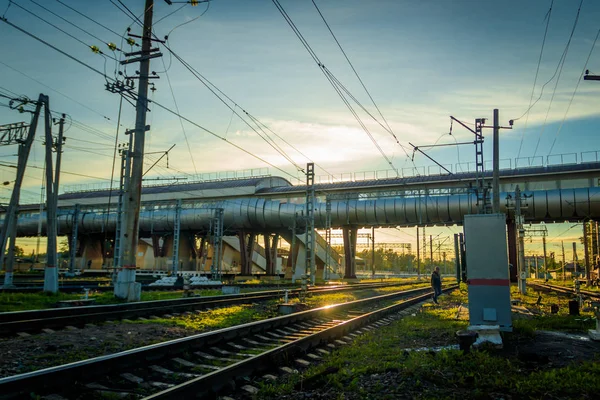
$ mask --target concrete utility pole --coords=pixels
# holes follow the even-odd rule
[[[499,213],[500,211],[499,174],[499,128],[500,130],[499,121],[499,113],[498,109],[494,109],[493,112],[493,182],[492,186],[493,194],[492,204],[493,208],[493,213]]]
[[[432,269],[433,267],[433,237],[431,234],[429,237],[430,244],[429,242],[430,250],[430,261],[432,265]]]
[[[573,256],[574,273],[577,278],[578,273],[578,269],[577,262],[578,261],[577,257],[576,246],[576,242],[572,242],[573,252],[572,250],[573,255],[572,258]]]
[[[562,255],[562,276],[563,282],[566,278],[566,261],[564,245],[564,241],[561,241]]]
[[[420,249],[419,230],[419,226],[417,226],[416,229],[416,244],[417,250],[416,248],[417,254],[417,278],[420,279],[420,271],[421,267],[420,256]]]
[[[141,190],[143,170],[145,133],[150,127],[146,128],[146,116],[148,104],[148,89],[150,66],[152,34],[152,24],[154,0],[146,0],[144,10],[144,20],[142,36],[142,47],[139,58],[135,60],[124,60],[128,63],[136,61],[140,62],[139,84],[136,105],[136,119],[130,184],[128,185],[125,205],[125,219],[124,234],[125,238],[122,249],[122,268],[118,271],[114,292],[116,297],[126,299],[130,301],[139,301],[141,293],[141,285],[136,285],[136,261],[139,231],[139,218],[141,198]]]
[[[63,131],[64,125],[64,113],[59,121],[59,131],[57,139],[55,143],[52,133],[52,123],[49,105],[49,100],[45,101],[45,145],[46,151],[45,155],[46,171],[46,223],[47,245],[46,266],[44,276],[44,291],[54,293],[58,292],[58,271],[57,248],[57,202],[62,154]],[[57,152],[55,169],[52,155],[53,150]]]
[[[6,245],[9,237],[16,236],[16,224],[21,188],[25,172],[27,162],[35,135],[42,104],[48,97],[40,93],[35,110],[32,114],[32,116],[27,135],[24,140],[20,139],[19,141],[8,139],[5,144],[18,143],[18,153],[17,170],[11,198],[2,223],[2,229],[0,232],[0,269],[4,265]],[[13,286],[13,260],[9,259],[6,268],[4,283],[4,287],[9,287]],[[9,138],[12,127],[8,127]],[[14,243],[12,246],[14,253]]]
[[[543,250],[544,264],[544,268],[546,276],[547,278],[548,268],[547,249],[546,240],[546,236],[543,236],[542,240],[543,242]]]
[[[314,180],[315,176],[314,169],[314,163],[307,163],[306,177],[307,181],[306,198],[306,212],[305,216],[306,220],[305,247],[305,257],[306,265],[305,274],[310,273],[311,284],[314,286],[316,281],[316,270],[315,247],[315,222],[314,218],[315,200],[315,195]]]
[[[374,227],[372,227],[371,239],[372,243],[372,277],[374,277],[376,268],[375,267],[375,235],[374,237],[375,233]]]
[[[517,184],[515,191],[515,219],[517,232],[518,242],[518,253],[519,289],[521,294],[526,294],[526,280],[527,274],[525,270],[524,241],[525,232],[523,224],[523,218],[521,210],[521,192],[519,187]]]
[[[590,266],[589,247],[588,249],[589,243],[589,231],[588,222],[584,222],[583,225],[583,234],[584,256],[585,264],[586,278],[586,282],[588,286],[590,283]]]

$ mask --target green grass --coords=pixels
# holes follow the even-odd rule
[[[270,301],[257,306],[249,305],[238,305],[220,308],[187,315],[170,318],[161,318],[144,321],[136,321],[133,323],[142,324],[159,324],[180,327],[201,332],[213,330],[264,319],[277,316],[276,301]]]
[[[55,294],[47,293],[0,293],[0,312],[32,310],[51,308],[59,301],[81,299],[85,296],[81,294],[73,294],[59,293]],[[183,297],[183,291],[148,291],[141,294],[141,301],[164,300]],[[89,298],[96,300],[94,304],[115,304],[124,303],[125,301],[114,297],[113,292],[94,292],[90,291]],[[205,296],[219,295],[221,292],[217,290],[202,290],[195,293]]]
[[[475,351],[468,355],[456,350],[428,351],[411,352],[404,349],[455,344],[454,332],[467,326],[468,321],[456,319],[459,304],[467,302],[466,291],[462,290],[440,297],[440,306],[426,305],[414,316],[406,317],[388,326],[359,336],[352,344],[345,346],[325,357],[323,362],[313,366],[299,374],[290,375],[276,383],[264,383],[256,399],[273,399],[288,395],[295,398],[297,392],[309,397],[338,399],[353,398],[378,399],[413,398],[417,399],[504,398],[534,399],[579,398],[594,398],[600,389],[600,382],[597,378],[600,368],[600,363],[594,362],[575,363],[561,368],[531,366],[519,360],[516,356],[489,349]]]
[[[521,295],[514,284],[511,288],[511,298],[521,300],[521,305],[540,314],[532,317],[520,316],[513,314],[513,327],[517,333],[533,334],[534,330],[556,330],[556,331],[585,333],[589,329],[595,328],[595,319],[593,313],[587,310],[586,305],[580,310],[580,316],[573,316],[569,315],[568,302],[574,298],[572,296],[550,292],[537,292],[529,288],[526,295]],[[559,309],[557,314],[552,314],[550,309],[552,305],[558,305]],[[539,296],[541,296],[540,305],[537,304]]]

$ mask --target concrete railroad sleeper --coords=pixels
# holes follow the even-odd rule
[[[92,392],[109,393],[119,396],[130,394],[135,395],[141,388],[146,393],[153,393],[147,399],[187,398],[218,392],[228,385],[231,379],[254,375],[258,371],[271,368],[284,362],[292,355],[326,342],[342,338],[351,331],[429,298],[431,288],[419,288],[333,305],[217,330],[108,355],[0,379],[0,399],[27,398],[33,393],[37,395],[50,395],[54,398],[88,398]],[[408,301],[381,308],[376,303],[408,297]],[[444,290],[454,290],[455,285]]]
[[[269,300],[280,298],[283,294],[284,290],[272,290],[259,292],[225,295],[139,302],[119,304],[86,306],[63,308],[0,313],[0,336],[12,335],[21,332],[37,332],[47,328],[52,329],[61,328],[67,326],[81,326],[90,323],[121,319],[128,319],[173,313],[178,313],[205,308],[211,308]],[[324,288],[316,287],[310,289],[310,293],[329,293],[341,291],[351,291],[382,288],[401,285],[398,283],[371,283],[367,284],[343,285]],[[293,289],[288,291],[291,297],[298,296],[300,289]]]
[[[547,284],[531,283],[527,284],[533,288],[550,291],[553,291],[561,293],[575,295],[575,289],[567,287]],[[600,299],[600,292],[596,292],[584,290],[580,290],[581,295],[586,296],[591,298]]]

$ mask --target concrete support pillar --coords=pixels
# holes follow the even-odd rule
[[[275,275],[276,271],[277,255],[277,250],[279,235],[276,234],[272,236],[266,232],[263,236],[264,236],[264,244],[266,264],[266,275]]]
[[[83,270],[96,269],[101,269],[104,262],[104,234],[91,234],[89,235],[79,235],[78,248],[76,254],[80,259],[77,266]]]
[[[345,255],[345,268],[344,279],[352,279],[356,278],[355,269],[356,264],[355,263],[356,248],[357,238],[357,234],[358,228],[353,226],[344,226],[343,229],[344,253]]]
[[[517,244],[516,225],[514,219],[507,219],[507,229],[508,251],[508,256],[509,262],[513,267],[510,271],[510,282],[517,282],[518,279],[517,274],[517,259],[518,255],[517,250]]]
[[[153,269],[160,270],[167,270],[167,254],[169,253],[168,249],[172,248],[172,236],[168,236],[161,234],[153,234],[151,237],[153,249],[154,260],[154,264]]]
[[[255,233],[247,233],[244,231],[240,231],[238,234],[240,245],[240,261],[241,275],[245,275],[247,276],[252,274],[252,266],[253,262],[252,259],[255,240]]]

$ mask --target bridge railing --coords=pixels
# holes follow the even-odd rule
[[[364,171],[349,173],[344,173],[329,175],[320,175],[315,177],[315,182],[320,183],[331,183],[386,179],[399,177],[406,178],[420,176],[428,176],[447,175],[449,171],[454,174],[476,172],[476,162],[463,162],[452,164],[442,164],[443,168],[438,165],[433,165],[422,167],[403,168],[398,170],[389,169],[383,170]],[[571,165],[595,162],[600,162],[600,150],[577,153],[566,153],[544,156],[509,158],[499,160],[501,170],[564,165]],[[492,169],[492,160],[487,160],[484,164],[486,172]]]
[[[210,172],[187,176],[186,183],[217,181],[233,180],[237,179],[265,177],[270,176],[269,168],[255,168],[251,169],[228,171]],[[61,188],[64,193],[85,192],[104,190],[109,190],[112,186],[113,190],[118,190],[119,186],[119,182],[115,180],[112,185],[108,182],[65,185]],[[153,184],[144,183],[144,187],[159,186],[168,184],[172,181],[176,181],[176,179],[165,179],[158,183],[151,183]]]

